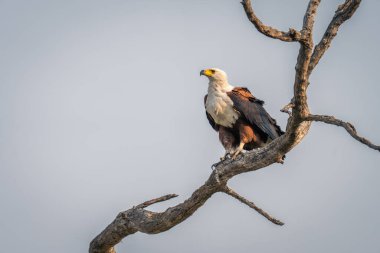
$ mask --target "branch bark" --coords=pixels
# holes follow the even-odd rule
[[[258,31],[267,36],[271,38],[278,39],[287,42],[292,42],[299,41],[299,40],[301,36],[300,32],[290,27],[288,32],[284,32],[270,26],[266,26],[255,14],[250,0],[244,0],[241,2],[248,18]]]
[[[362,0],[346,0],[343,4],[339,5],[337,9],[333,18],[327,28],[322,38],[314,50],[311,61],[309,66],[308,75],[310,75],[313,70],[329,47],[332,41],[336,35],[341,25],[347,20],[352,17],[355,12],[359,6]]]
[[[227,186],[222,191],[233,197],[241,202],[246,205],[255,210],[271,222],[277,225],[279,225],[281,226],[285,224],[281,221],[275,218],[269,214],[259,207],[254,203],[248,200],[242,196],[237,193],[233,190]]]
[[[354,126],[350,123],[349,122],[345,122],[339,119],[337,119],[333,116],[321,115],[313,115],[311,114],[306,117],[306,120],[313,121],[322,122],[333,125],[343,127],[353,138],[372,149],[379,151],[380,151],[380,146],[374,144],[365,138],[358,135],[356,130]]]
[[[114,221],[91,241],[89,253],[115,253],[114,246],[127,236],[139,232],[154,234],[166,231],[188,218],[210,198],[215,192],[223,192],[235,198],[254,209],[275,224],[282,226],[282,222],[274,218],[250,201],[246,199],[227,187],[228,180],[237,175],[266,167],[281,160],[283,156],[296,146],[307,134],[312,121],[319,121],[344,127],[353,137],[370,147],[379,151],[379,147],[374,145],[367,140],[357,135],[352,125],[328,116],[310,115],[306,93],[309,82],[309,76],[329,46],[335,36],[340,25],[354,14],[361,0],[347,0],[339,7],[326,32],[320,43],[313,49],[313,28],[316,12],[321,0],[310,0],[304,16],[302,31],[291,29],[287,32],[280,31],[272,27],[264,25],[257,17],[254,12],[250,0],[243,0],[242,4],[248,18],[259,32],[269,37],[288,42],[298,41],[300,45],[295,71],[294,92],[291,104],[286,107],[287,111],[292,109],[286,128],[286,133],[262,148],[239,155],[236,160],[226,160],[218,164],[204,184],[200,187],[185,201],[162,212],[154,212],[143,209],[152,204],[170,199],[178,195],[172,194],[148,201],[118,214]]]

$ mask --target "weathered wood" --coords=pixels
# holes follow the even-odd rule
[[[333,116],[321,115],[314,115],[310,114],[304,119],[311,121],[324,122],[322,123],[331,124],[337,126],[343,127],[353,138],[372,149],[379,151],[380,151],[380,146],[374,144],[367,139],[358,135],[356,130],[354,126],[351,123],[342,121],[343,120],[338,119]]]
[[[200,187],[185,201],[162,212],[154,212],[143,209],[152,204],[170,199],[178,195],[172,194],[148,201],[118,214],[114,221],[91,241],[89,253],[115,253],[114,246],[127,236],[139,232],[154,234],[166,231],[188,218],[210,198],[215,192],[223,192],[235,198],[253,208],[270,221],[281,226],[283,223],[273,217],[250,201],[239,195],[227,186],[228,180],[239,174],[254,171],[268,166],[281,160],[283,156],[296,146],[307,134],[312,121],[319,121],[344,127],[353,137],[370,147],[379,150],[379,146],[374,145],[367,140],[357,135],[352,125],[329,116],[310,115],[308,106],[306,92],[309,82],[309,77],[314,68],[329,46],[335,36],[340,25],[352,16],[360,4],[360,0],[347,0],[338,9],[319,44],[313,50],[313,28],[316,12],[321,0],[310,0],[304,16],[303,26],[301,32],[290,28],[289,32],[284,32],[265,25],[258,19],[253,10],[250,0],[243,0],[242,4],[248,18],[259,32],[269,37],[288,42],[299,42],[300,46],[295,71],[295,78],[293,87],[294,93],[291,103],[283,109],[287,111],[292,110],[289,116],[285,134],[264,147],[239,155],[236,160],[228,159],[218,164],[204,184]]]
[[[328,26],[322,38],[314,50],[311,61],[309,65],[308,75],[310,75],[313,70],[318,63],[321,58],[330,46],[332,41],[336,35],[341,25],[347,20],[352,17],[356,10],[359,6],[362,0],[346,0],[343,4],[339,5],[336,11],[334,16]]]
[[[281,221],[275,218],[259,207],[254,203],[253,202],[248,200],[242,196],[240,195],[230,188],[226,186],[223,191],[225,193],[231,196],[255,210],[271,222],[277,225],[279,225],[281,226],[285,224]]]
[[[243,5],[245,11],[248,18],[258,31],[267,36],[271,38],[278,39],[287,42],[292,42],[299,41],[301,36],[300,32],[290,27],[288,32],[284,32],[270,26],[264,25],[262,22],[255,14],[250,0],[244,0],[240,3]]]

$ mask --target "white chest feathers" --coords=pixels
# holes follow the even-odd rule
[[[213,89],[209,89],[208,96],[206,102],[206,110],[211,116],[216,123],[216,124],[231,128],[239,117],[239,112],[233,108],[233,102],[226,93],[226,92],[218,90]]]

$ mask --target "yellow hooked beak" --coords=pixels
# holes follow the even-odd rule
[[[205,69],[206,70],[202,70],[200,73],[200,77],[202,75],[204,75],[208,77],[212,76],[213,75],[213,71],[210,69]]]

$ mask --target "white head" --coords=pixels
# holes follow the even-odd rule
[[[200,72],[200,76],[201,75],[207,76],[210,81],[211,84],[211,82],[224,83],[228,83],[228,80],[227,75],[224,71],[217,68],[208,68],[210,69],[205,69]]]

